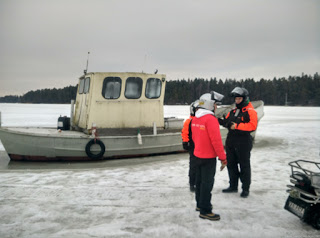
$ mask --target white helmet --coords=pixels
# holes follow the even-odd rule
[[[210,91],[212,92],[204,94],[200,97],[199,101],[199,105],[198,107],[206,109],[212,111],[214,111],[214,104],[221,104],[221,102],[224,97],[223,95],[218,93],[214,91]]]
[[[194,101],[196,102],[191,103],[190,108],[190,115],[193,116],[195,115],[196,109],[197,108],[199,104],[199,100]]]

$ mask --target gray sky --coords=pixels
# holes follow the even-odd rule
[[[257,81],[261,78],[286,77],[290,75],[313,74],[320,71],[320,0],[158,0],[32,0],[0,0],[0,71],[2,76],[0,80],[0,96],[17,94],[21,95],[31,90],[56,87],[60,88],[70,85],[76,85],[86,66],[87,54],[90,50],[89,72],[152,72],[156,69],[167,75],[167,80],[199,77],[206,78],[215,77],[223,79],[229,78],[238,79],[253,78]]]

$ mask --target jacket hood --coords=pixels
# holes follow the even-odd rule
[[[206,115],[211,114],[209,115],[213,115],[215,114],[211,111],[205,109],[199,108],[196,112],[195,117],[199,118]]]

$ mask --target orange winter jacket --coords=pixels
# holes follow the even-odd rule
[[[235,127],[235,131],[250,132],[255,131],[257,127],[258,120],[256,111],[255,111],[253,106],[250,101],[247,106],[243,107],[237,116],[235,115],[237,110],[237,108],[234,109],[230,111],[226,117],[226,120],[228,120],[236,123]]]
[[[184,142],[189,142],[189,125],[191,121],[194,117],[195,116],[190,116],[184,123],[183,128],[181,132],[182,140]]]

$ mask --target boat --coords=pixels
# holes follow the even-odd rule
[[[59,117],[57,128],[23,127],[2,127],[0,122],[0,139],[7,153],[11,160],[44,161],[73,161],[121,158],[183,152],[181,134],[184,119],[176,118],[165,118],[163,110],[166,81],[166,75],[162,74],[133,73],[101,72],[85,73],[79,79],[76,100],[71,102],[70,117]],[[263,101],[252,102],[258,110],[258,118],[261,119],[263,115]],[[231,110],[229,105],[218,109],[217,114],[222,115]],[[224,141],[227,133],[226,128],[221,128],[221,133]]]

